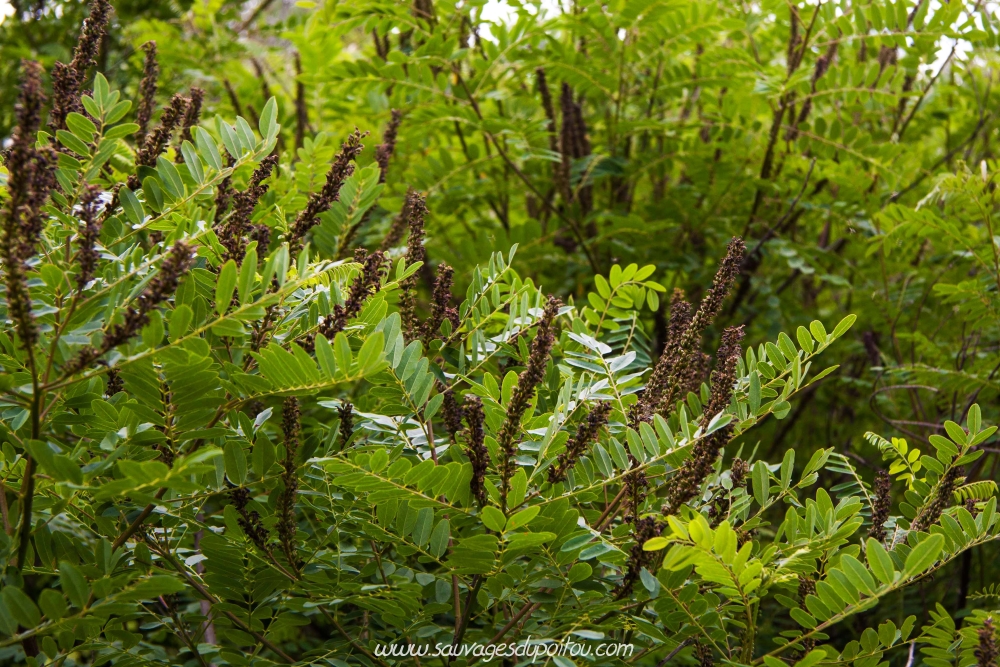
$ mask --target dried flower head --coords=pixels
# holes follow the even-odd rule
[[[739,237],[733,237],[728,245],[727,252],[720,265],[714,278],[712,287],[708,290],[681,341],[682,349],[689,350],[693,349],[701,337],[706,327],[715,319],[740,272],[746,249],[744,242]]]
[[[83,109],[80,98],[82,85],[86,77],[87,69],[93,65],[105,35],[112,8],[109,0],[93,0],[88,18],[84,21],[71,64],[56,63],[52,69],[53,89],[53,106],[50,116],[50,126],[55,130],[66,129],[66,118],[70,112],[81,113]]]
[[[394,152],[398,131],[402,118],[402,112],[394,108],[391,112],[391,117],[383,135],[383,143],[376,146],[375,161],[379,165],[380,173],[379,183],[385,183],[390,160]]]
[[[677,376],[677,397],[684,397],[688,392],[698,394],[702,383],[708,379],[712,356],[695,349],[689,356],[686,363],[679,370]]]
[[[509,489],[509,482],[515,471],[516,463],[515,459],[522,419],[530,404],[537,387],[543,380],[551,351],[555,341],[554,326],[555,319],[561,304],[555,297],[549,296],[530,347],[530,352],[525,369],[518,378],[507,407],[505,418],[497,437],[502,459],[500,463],[501,483],[501,495],[504,499]]]
[[[76,261],[79,267],[79,271],[76,282],[78,290],[82,291],[92,279],[100,254],[95,248],[101,231],[100,208],[101,210],[100,188],[91,184],[85,188],[81,197],[80,210],[81,229],[78,234],[78,249],[76,255]]]
[[[988,617],[983,621],[983,625],[977,632],[978,640],[978,644],[974,652],[978,667],[997,667],[1000,654],[996,639],[996,627],[992,617]]]
[[[567,471],[571,470],[582,455],[588,451],[592,442],[596,440],[601,428],[607,424],[609,415],[612,407],[610,402],[600,402],[590,411],[571,439],[567,442],[565,450],[559,454],[556,464],[549,468],[548,475],[548,481],[554,484],[565,479]]]
[[[250,492],[246,487],[231,487],[229,494],[234,508],[239,515],[237,521],[247,537],[260,549],[265,552],[270,553],[270,545],[268,544],[269,532],[263,525],[257,511],[248,511],[247,506],[251,499]]]
[[[624,518],[626,522],[637,524],[640,519],[647,496],[647,491],[649,484],[644,470],[639,465],[633,454],[629,453],[629,460],[632,467],[622,478],[625,494],[625,509]]]
[[[405,256],[405,264],[409,266],[426,260],[426,252],[423,245],[424,235],[424,221],[427,211],[425,199],[420,195],[411,189],[407,194],[404,210],[409,231]],[[418,337],[420,329],[416,314],[416,295],[415,290],[418,277],[415,272],[402,281],[400,288],[399,310],[403,324],[404,332],[408,340]]]
[[[414,198],[410,196],[412,189],[408,192],[404,201],[404,205],[399,214],[395,216],[380,246],[380,250],[387,251],[398,245],[404,234],[409,227],[411,218],[415,213],[412,209],[413,205],[425,206],[425,201],[421,198]]]
[[[713,322],[739,274],[745,252],[745,245],[741,239],[734,237],[728,245],[727,252],[720,265],[714,278],[712,287],[708,290],[699,307],[677,340],[676,349],[672,352],[673,360],[669,377],[662,392],[662,398],[654,411],[668,409],[674,402],[686,384],[693,390],[690,386],[696,380],[700,386],[700,378],[696,375],[692,377],[689,367],[695,355],[700,353],[698,349],[705,329]]]
[[[24,70],[15,112],[16,122],[9,149],[5,155],[4,163],[8,171],[8,197],[1,212],[0,258],[3,266],[7,291],[6,296],[8,312],[22,345],[31,355],[31,347],[38,337],[27,282],[27,261],[34,255],[41,236],[44,223],[42,208],[55,184],[54,170],[55,162],[51,149],[40,149],[35,146],[35,137],[40,125],[45,98],[42,92],[40,64],[25,60],[22,64]]]
[[[319,215],[329,209],[331,205],[339,199],[339,192],[345,181],[354,171],[354,161],[364,148],[360,140],[368,134],[355,129],[343,144],[327,174],[325,183],[320,191],[310,196],[304,209],[299,213],[290,230],[288,239],[291,251],[295,252],[300,249],[307,232],[317,224]]]
[[[179,94],[175,94],[168,105],[164,109],[158,126],[146,135],[141,145],[136,152],[135,161],[136,167],[144,166],[151,167],[155,165],[158,157],[165,151],[170,142],[171,137],[181,121],[189,105],[190,100]],[[139,177],[134,173],[129,179],[129,187],[133,189],[139,186]]]
[[[742,326],[730,327],[723,332],[722,339],[717,355],[717,367],[712,376],[711,394],[708,404],[704,407],[702,426],[706,427],[715,416],[726,409],[731,400],[736,379],[737,366],[742,354],[741,342],[744,335],[744,327]]]
[[[635,583],[639,581],[642,569],[651,565],[656,557],[656,552],[643,550],[643,546],[648,540],[658,536],[662,532],[663,526],[653,517],[645,517],[635,522],[633,536],[634,542],[629,553],[629,560],[626,568],[626,572],[616,591],[616,598],[620,599],[628,595],[632,592]]]
[[[354,419],[353,404],[349,401],[344,400],[338,410],[338,414],[340,421],[339,433],[340,443],[340,450],[343,451],[353,435],[354,431]]]
[[[697,657],[699,667],[714,667],[715,664],[713,651],[710,645],[700,641],[696,641],[694,648],[695,656]]]
[[[193,132],[193,128],[197,126],[199,122],[204,98],[204,90],[198,87],[191,87],[189,101],[181,125],[181,141],[194,142]],[[178,158],[182,157],[179,153]]]
[[[452,443],[456,442],[456,438],[462,430],[462,420],[464,416],[463,409],[458,403],[453,389],[444,385],[439,379],[436,383],[436,390],[443,396],[442,407],[442,414],[445,427],[449,434],[450,439]]]
[[[423,338],[425,347],[428,347],[431,341],[439,336],[442,323],[446,320],[450,321],[454,329],[459,326],[459,318],[457,310],[450,305],[454,270],[445,263],[438,264],[436,279],[432,297],[431,312],[423,327]]]
[[[67,376],[87,367],[106,353],[118,346],[125,343],[136,334],[148,323],[150,312],[173,295],[181,278],[189,269],[193,260],[193,247],[182,241],[177,241],[160,264],[159,270],[136,300],[135,305],[130,305],[126,310],[123,321],[106,330],[100,347],[88,346],[81,350],[75,358],[68,363],[64,370]]]
[[[814,595],[816,592],[816,585],[815,580],[808,576],[801,573],[798,577],[798,595],[800,604],[804,607],[806,598],[810,595]]]
[[[635,430],[639,429],[639,424],[650,420],[658,407],[664,402],[665,395],[669,393],[669,384],[675,368],[683,357],[681,343],[684,332],[690,327],[691,317],[691,305],[685,299],[684,291],[675,288],[672,296],[670,312],[663,351],[654,369],[638,402],[633,406],[629,416],[629,426]]]
[[[484,425],[485,419],[482,401],[479,397],[473,394],[467,394],[465,397],[463,413],[468,427],[465,434],[467,444],[466,453],[470,460],[473,472],[470,484],[471,493],[481,504],[485,504],[487,499],[485,484],[485,477],[491,462],[489,454],[485,444],[485,436]]]
[[[125,389],[124,383],[118,370],[111,367],[107,373],[105,395],[110,398],[114,396]]]
[[[303,146],[306,132],[309,124],[308,107],[306,100],[306,91],[303,76],[301,54],[296,50],[294,54],[295,78],[296,83],[295,88],[296,128],[295,139],[295,147],[296,151]]]
[[[251,222],[253,212],[259,200],[268,191],[268,186],[262,183],[270,177],[278,159],[276,155],[269,155],[262,160],[252,174],[246,190],[236,193],[233,197],[233,212],[217,229],[219,241],[227,250],[227,259],[233,259],[238,263],[242,261],[246,253],[247,235],[254,231],[254,227]]]
[[[696,496],[706,478],[711,474],[715,462],[732,435],[733,427],[731,423],[700,439],[694,445],[691,456],[667,483],[667,502],[664,507],[664,514],[675,514],[684,503]],[[735,370],[742,352],[740,345],[743,335],[743,326],[726,328],[717,356],[717,368],[712,377],[712,392],[710,400],[703,413],[702,427],[706,427],[713,417],[724,410],[731,400],[735,378]]]
[[[284,438],[285,456],[282,464],[283,470],[281,477],[284,487],[279,496],[276,506],[276,512],[278,516],[277,530],[282,550],[290,566],[298,571],[300,563],[297,553],[296,542],[297,521],[295,507],[298,485],[296,457],[300,443],[300,411],[297,398],[290,397],[284,400],[282,422],[282,429]]]
[[[944,510],[953,504],[953,492],[957,481],[961,475],[961,470],[957,466],[949,469],[940,480],[934,490],[934,496],[921,509],[911,524],[909,530],[927,532],[933,524],[937,522]]]
[[[868,535],[882,543],[885,539],[886,535],[884,525],[889,516],[891,508],[891,478],[887,472],[880,470],[876,476],[873,488],[872,513],[871,518],[872,524]]]
[[[136,118],[136,122],[139,126],[136,136],[138,142],[143,144],[155,106],[155,100],[160,70],[157,57],[157,45],[155,41],[148,41],[141,47],[145,53],[144,60],[143,75],[139,85],[139,101]]]
[[[381,282],[385,275],[388,268],[388,260],[385,254],[380,251],[369,253],[360,248],[356,253],[355,261],[359,262],[362,266],[361,271],[352,282],[343,305],[338,304],[334,305],[331,314],[320,323],[318,333],[329,339],[344,329],[349,321],[358,315],[367,300],[381,289]]]
[[[567,201],[574,196],[569,187],[571,170],[573,162],[591,155],[591,148],[588,137],[586,124],[583,117],[582,105],[575,100],[573,92],[569,84],[564,82],[562,86],[560,103],[562,115],[562,124],[560,142],[560,151],[562,155],[562,174],[559,180],[564,190],[563,194]],[[581,210],[584,215],[588,214],[592,208],[592,186],[579,187],[574,198],[579,202]]]
[[[743,488],[748,478],[749,471],[749,467],[748,463],[739,457],[735,457],[732,462],[730,470],[730,478],[732,485],[732,489]]]

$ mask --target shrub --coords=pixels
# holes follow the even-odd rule
[[[962,467],[978,458],[997,427],[984,427],[978,405],[930,439],[935,455],[923,454],[899,438],[867,437],[890,465],[873,489],[844,454],[821,448],[796,465],[795,448],[774,464],[757,457],[752,430],[761,421],[785,418],[795,395],[836,369],[813,370],[814,359],[850,329],[853,315],[828,330],[820,321],[743,350],[743,327],[726,327],[712,362],[701,343],[728,296],[744,256],[743,241],[734,239],[697,308],[678,290],[670,296],[666,344],[655,362],[641,314],[661,307],[654,266],[614,265],[583,303],[561,302],[512,268],[515,247],[472,271],[464,301],[452,303],[452,269],[440,263],[430,281],[422,242],[426,203],[412,192],[381,250],[353,249],[354,233],[381,192],[391,135],[371,165],[359,165],[364,134],[352,132],[335,155],[312,142],[291,165],[273,154],[279,130],[276,103],[263,107],[257,134],[243,118],[199,123],[196,93],[174,96],[153,128],[123,121],[132,106],[98,74],[88,95],[64,87],[55,120],[43,131],[40,68],[27,62],[7,169],[0,241],[5,291],[0,380],[4,588],[0,594],[0,651],[11,662],[83,664],[410,664],[413,656],[385,655],[390,645],[495,646],[524,638],[632,643],[631,664],[661,664],[673,656],[750,665],[878,664],[887,650],[924,643],[928,664],[996,660],[994,627],[987,613],[960,630],[942,608],[920,635],[914,617],[878,623],[842,647],[828,641],[831,627],[865,612],[998,534],[995,483],[964,483]],[[889,491],[894,481],[904,492],[896,515]],[[427,664],[478,662],[477,654]],[[315,164],[327,162],[326,179],[315,178]]]

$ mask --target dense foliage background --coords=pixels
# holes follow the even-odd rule
[[[1000,237],[994,229],[998,22],[994,3],[951,0],[511,2],[285,2],[117,1],[79,84],[99,106],[41,118],[41,141],[59,146],[58,175],[59,192],[43,206],[3,193],[7,225],[35,209],[46,227],[31,255],[5,254],[2,409],[4,550],[6,616],[0,659],[17,663],[37,654],[72,665],[102,660],[239,664],[238,647],[255,647],[262,659],[377,662],[367,642],[432,638],[450,623],[485,641],[527,609],[520,636],[560,637],[576,630],[640,642],[647,664],[723,660],[757,665],[798,627],[782,606],[805,610],[810,587],[841,567],[848,537],[864,563],[879,470],[891,470],[900,521],[949,540],[933,577],[909,577],[906,535],[884,538],[906,588],[889,578],[877,609],[862,609],[788,649],[806,660],[815,640],[832,648],[815,660],[988,665],[972,652],[1000,575],[987,512],[1000,461],[996,439],[974,440],[1000,418]],[[709,405],[728,406],[732,439],[679,519],[686,527],[728,498],[727,519],[765,571],[754,631],[731,645],[713,644],[711,626],[737,636],[740,613],[703,582],[680,597],[685,609],[719,608],[705,629],[672,619],[663,591],[688,589],[678,552],[665,574],[631,549],[664,530],[638,524],[677,494],[666,478],[685,464],[684,445],[711,441]],[[0,137],[16,148],[16,102],[28,59],[41,63],[49,110],[61,97],[51,73],[74,58],[89,3],[21,0],[0,27]],[[659,359],[672,360],[671,297],[677,287],[695,307],[718,296],[717,311],[683,352],[695,378],[649,413],[645,432],[632,412]],[[545,456],[525,453],[526,489],[511,502],[504,437],[564,446],[609,395],[619,388],[580,478],[546,485]],[[470,566],[454,553],[488,551],[536,502],[531,529],[559,536],[544,566],[530,549]],[[491,492],[475,498],[470,423],[448,412],[474,394],[483,401]],[[554,340],[535,403],[511,419],[518,380],[550,325]],[[44,355],[27,358],[9,275],[21,259]],[[201,98],[200,129],[181,121],[148,147],[138,109],[155,109],[147,129],[162,128],[175,94]],[[809,567],[768,560],[769,545],[790,561],[796,523],[839,502],[829,524],[809,537]],[[608,514],[637,461],[651,470],[645,510]],[[713,378],[724,376],[725,331],[742,324],[745,354],[730,371],[732,401],[712,402]],[[584,573],[568,569],[585,548],[564,511],[603,533]],[[101,625],[49,626],[60,603],[68,619],[107,597]],[[746,245],[722,293],[711,285],[733,236]],[[408,513],[382,483],[398,477],[424,494]],[[455,477],[404,476],[433,450]],[[811,384],[803,365],[826,346],[821,364],[838,368]],[[79,238],[100,249],[80,286]],[[743,497],[732,480],[734,455],[751,462]],[[938,524],[919,515],[944,496],[952,506]],[[247,573],[239,591],[216,591],[239,566]],[[403,533],[425,551],[382,551]],[[802,519],[787,519],[786,495],[801,494]],[[289,548],[296,515],[309,558]],[[280,509],[297,473],[299,510]],[[157,88],[148,87],[150,42],[156,42]],[[39,461],[38,498],[19,524]],[[7,158],[0,175],[16,193],[19,175]],[[290,430],[301,429],[302,450],[288,458]],[[438,298],[450,279],[465,305]],[[252,538],[260,517],[278,544]],[[546,296],[561,298],[560,314],[545,319]],[[471,624],[457,615],[473,598],[480,604]],[[525,431],[515,438],[503,425],[525,416]],[[572,629],[589,603],[602,611]],[[240,550],[210,532],[241,535]],[[173,558],[173,578],[150,583]],[[12,637],[41,623],[38,639]],[[732,561],[725,535],[714,554]]]

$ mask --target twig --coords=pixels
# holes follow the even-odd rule
[[[155,508],[155,504],[148,504],[123,533],[116,539],[112,546],[112,551],[115,551],[123,546],[135,533],[149,516]],[[156,499],[161,499],[165,494],[167,490],[165,487],[159,490],[155,496]]]
[[[466,630],[469,622],[474,601],[482,585],[484,579],[481,575],[477,575],[473,586],[469,591],[461,623],[455,635],[453,646],[459,646]]]
[[[262,0],[247,19],[240,25],[237,31],[239,33],[244,32],[259,16],[263,12],[272,4],[273,0]]]
[[[162,549],[154,542],[146,538],[146,542],[155,552],[172,565],[177,572],[201,595],[213,605],[219,605],[219,600],[200,583],[191,576],[184,568],[180,566],[169,552]],[[287,662],[291,664],[297,661],[245,623],[234,614],[228,611],[222,611],[226,616],[243,630],[251,635],[259,642]]]
[[[688,638],[684,640],[665,657],[662,661],[658,663],[657,667],[663,667],[685,647],[692,642],[692,638]]]
[[[484,130],[484,132],[496,148],[500,156],[511,169],[542,203],[547,209],[568,224],[580,243],[595,274],[600,272],[597,262],[576,222],[569,217],[547,200],[544,194],[539,191],[526,175],[512,160],[507,154],[498,140],[492,133]],[[484,120],[478,104],[466,85],[460,73],[456,69],[455,74],[458,81],[468,96],[471,107],[481,122]]]
[[[939,167],[947,162],[956,154],[965,148],[967,144],[975,140],[986,123],[990,118],[990,114],[986,113],[980,120],[973,131],[968,138],[955,147],[928,169],[902,190],[892,194],[888,199],[886,203],[893,203],[915,188]]]
[[[385,667],[387,667],[386,663],[375,656],[363,646],[351,637],[343,627],[336,619],[336,618],[325,609],[322,606],[318,607],[323,614],[334,626],[341,635],[357,650],[374,662]]]

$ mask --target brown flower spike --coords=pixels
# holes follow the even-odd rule
[[[402,118],[402,112],[393,108],[391,112],[391,117],[383,135],[383,143],[376,146],[375,161],[379,165],[380,173],[379,183],[385,183],[390,160],[394,152],[398,131]]]
[[[868,535],[877,541],[884,542],[886,535],[884,524],[888,518],[891,508],[891,478],[887,472],[881,470],[877,473],[873,488],[874,496],[872,500],[872,524]]]
[[[156,103],[155,99],[158,86],[158,81],[160,70],[157,57],[157,45],[155,41],[148,41],[141,47],[145,53],[144,59],[143,76],[139,85],[139,95],[140,99],[137,110],[136,123],[140,126],[135,136],[140,145],[144,142]]]
[[[543,380],[551,351],[555,341],[553,329],[554,321],[561,304],[555,297],[550,296],[546,304],[534,338],[531,344],[529,357],[525,369],[519,376],[506,411],[506,416],[497,437],[502,458],[500,462],[501,484],[501,495],[506,510],[506,496],[511,478],[515,472],[516,464],[515,460],[522,418],[529,407],[537,387]]]
[[[410,266],[418,262],[426,262],[426,252],[423,245],[424,235],[424,221],[427,211],[425,199],[411,189],[407,195],[407,199],[403,209],[407,214],[406,222],[409,229],[405,259],[406,266]],[[416,285],[418,278],[417,274],[413,273],[401,282],[400,289],[399,310],[403,325],[404,334],[409,341],[420,336],[420,327],[416,314]]]
[[[105,35],[112,8],[109,0],[94,0],[91,5],[89,16],[85,20],[74,52],[74,56],[69,65],[57,62],[53,67],[52,73],[53,87],[53,106],[50,116],[49,126],[54,130],[66,129],[66,117],[73,112],[81,113],[83,109],[81,101],[81,89],[88,69],[94,64]]]
[[[95,248],[101,229],[101,221],[99,215],[100,207],[100,191],[99,187],[93,185],[86,187],[81,197],[80,216],[82,225],[78,235],[78,249],[76,255],[76,261],[79,267],[79,271],[76,282],[78,290],[82,291],[92,279],[100,254]]]
[[[16,124],[9,149],[3,162],[9,172],[8,187],[9,195],[0,214],[1,218],[0,253],[7,291],[6,296],[8,313],[23,347],[31,354],[31,348],[37,338],[37,330],[33,315],[27,279],[27,262],[34,254],[41,238],[44,221],[42,208],[55,184],[54,170],[55,162],[52,150],[35,148],[35,136],[40,126],[42,110],[45,100],[42,90],[40,64],[25,60],[22,64],[24,70],[18,101],[15,110]]]
[[[683,504],[696,496],[703,482],[711,473],[715,462],[732,435],[733,427],[731,423],[696,441],[690,457],[667,484],[667,502],[663,510],[665,514],[675,514]],[[701,426],[705,428],[716,415],[724,410],[731,400],[738,362],[742,353],[740,345],[743,337],[743,327],[728,327],[723,333],[721,345],[717,354],[717,368],[712,377],[712,392],[710,400],[705,407]]]
[[[173,295],[181,278],[191,266],[193,259],[193,247],[182,241],[177,241],[163,260],[156,275],[136,300],[136,304],[128,306],[124,315],[124,321],[106,330],[100,347],[86,347],[66,366],[65,373],[69,375],[87,367],[102,356],[116,347],[125,343],[134,336],[148,323],[150,312]]]
[[[468,428],[466,432],[467,449],[466,453],[470,460],[473,472],[470,487],[472,495],[479,501],[481,505],[486,503],[485,477],[491,461],[488,451],[485,445],[485,435],[484,426],[485,418],[481,399],[473,394],[466,394],[463,412]]]
[[[282,550],[290,567],[299,570],[300,562],[297,553],[296,539],[297,523],[295,508],[298,486],[296,458],[300,443],[300,411],[298,401],[294,396],[284,400],[283,408],[282,429],[284,437],[285,456],[282,464],[283,470],[281,477],[284,487],[278,498],[276,512],[278,517],[277,530]]]
[[[242,262],[246,253],[247,235],[256,230],[251,221],[253,212],[259,200],[268,191],[268,186],[262,183],[270,177],[278,159],[276,155],[271,155],[264,158],[252,174],[246,189],[233,195],[233,212],[217,229],[219,241],[227,250],[226,259],[234,259],[237,263]],[[258,254],[266,254],[266,247]]]
[[[288,238],[291,251],[296,253],[301,247],[307,232],[318,223],[318,216],[329,209],[333,203],[339,200],[340,190],[346,180],[354,171],[354,161],[364,148],[360,140],[368,134],[356,129],[343,144],[327,174],[325,183],[319,192],[312,194],[308,200],[305,208],[299,214],[291,227]]]
[[[564,480],[567,472],[573,468],[581,456],[587,452],[592,442],[596,440],[601,428],[606,425],[612,407],[610,402],[600,402],[590,411],[573,436],[567,443],[564,451],[559,454],[556,464],[549,468],[548,475],[548,481],[554,484]]]

